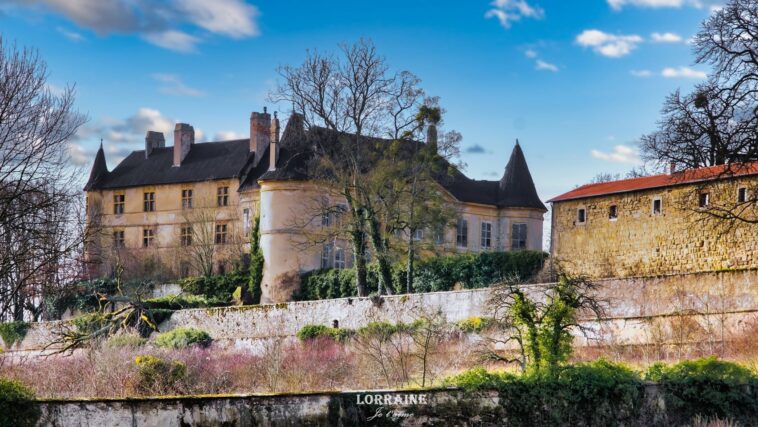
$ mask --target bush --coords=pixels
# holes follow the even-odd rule
[[[530,278],[541,269],[547,256],[545,252],[533,251],[513,251],[511,252],[484,252],[477,254],[467,254],[429,258],[418,263],[415,269],[414,277],[413,292],[453,291],[457,286],[467,289],[487,287],[515,275],[525,280]],[[310,300],[352,297],[357,295],[354,269],[323,269],[304,273],[301,278],[301,287],[299,292],[293,297],[297,300]],[[399,263],[393,266],[393,287],[396,293],[404,293],[406,288],[405,264]],[[373,263],[368,266],[367,284],[368,292],[375,292],[378,288],[379,275],[377,265]]]
[[[689,360],[668,366],[660,363],[651,366],[645,378],[660,383],[668,411],[677,415],[676,421],[688,422],[698,415],[707,417],[730,418],[749,425],[758,421],[758,377],[748,369],[731,362],[721,361],[713,357]]]
[[[206,347],[210,345],[212,341],[211,337],[207,332],[192,328],[185,328],[181,327],[158,335],[155,340],[155,345],[165,348],[177,349],[184,348],[194,345],[199,345],[203,347]]]
[[[481,367],[444,380],[444,385],[461,387],[468,391],[495,390],[499,392],[499,405],[504,418],[503,422],[508,425],[523,426],[582,425],[586,426],[627,424],[637,416],[643,400],[642,381],[636,373],[627,367],[602,360],[596,362],[565,367],[553,375],[537,374],[526,374],[519,376],[507,373],[488,372]]]
[[[35,397],[34,393],[21,382],[0,378],[0,427],[27,426],[35,426],[41,414],[37,405],[34,401]]]
[[[111,337],[106,341],[105,346],[109,348],[134,348],[143,346],[147,343],[147,339],[140,336],[136,334],[123,334],[117,335]]]
[[[327,327],[323,325],[307,324],[298,331],[297,336],[301,341],[305,341],[322,337],[328,337],[341,342],[345,341],[352,335],[353,331],[347,329]]]
[[[456,324],[460,330],[467,333],[480,333],[491,325],[493,319],[489,318],[476,317],[476,316],[459,321]]]
[[[22,341],[26,335],[29,327],[29,323],[22,321],[13,321],[15,322],[0,323],[0,335],[6,347],[9,348],[14,345],[14,343]]]
[[[185,364],[177,361],[167,361],[161,358],[150,355],[140,355],[135,358],[135,362],[138,368],[138,389],[144,393],[162,393],[168,391],[177,391],[181,383],[186,379],[187,373],[187,369]]]
[[[208,306],[225,306],[231,304],[232,295],[237,287],[242,286],[248,286],[249,276],[239,270],[228,274],[208,277],[190,277],[179,280],[179,284],[185,293],[204,296],[207,300]]]
[[[95,332],[108,325],[103,314],[99,313],[90,313],[88,314],[84,314],[75,318],[70,320],[70,323],[73,324],[80,333],[87,333],[87,334]]]
[[[379,339],[381,341],[387,341],[395,334],[401,332],[410,332],[414,330],[422,320],[420,320],[413,324],[398,323],[394,324],[387,322],[369,322],[366,326],[359,328],[355,334],[365,337],[371,337]]]

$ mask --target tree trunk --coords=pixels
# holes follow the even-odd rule
[[[381,235],[380,224],[376,218],[372,217],[368,220],[369,226],[369,232],[373,246],[375,250],[380,275],[378,289],[378,294],[382,295],[385,291],[388,294],[393,294],[392,281],[392,275],[391,266],[387,256],[388,249],[387,245]]]

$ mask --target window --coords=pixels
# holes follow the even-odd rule
[[[145,191],[143,201],[144,199],[144,206],[143,208],[144,212],[150,212],[155,211],[155,193],[153,192],[146,192]]]
[[[227,224],[216,224],[215,229],[215,243],[218,244],[226,244],[227,242]]]
[[[520,223],[518,224],[512,224],[512,233],[511,237],[512,241],[511,248],[513,250],[519,250],[526,249],[527,235],[527,224]]]
[[[579,208],[577,211],[577,223],[578,223],[582,224],[586,222],[586,209],[584,208]]]
[[[217,192],[217,206],[228,206],[228,193],[229,187],[227,186],[223,186],[225,187],[218,187]]]
[[[653,201],[652,209],[652,213],[653,215],[657,215],[661,214],[662,210],[662,200],[659,198],[655,198]]]
[[[707,193],[700,193],[699,196],[699,200],[698,204],[700,208],[706,208],[709,204],[709,194]]]
[[[343,248],[337,247],[336,247],[334,251],[334,268],[339,269],[344,269],[346,265],[345,264],[345,253]]]
[[[123,214],[124,212],[125,199],[125,195],[123,194],[114,194],[113,197],[113,213],[117,215]]]
[[[747,202],[747,188],[745,187],[739,187],[738,190],[737,199],[738,203],[743,203]]]
[[[415,229],[414,231],[413,229],[412,236],[413,240],[420,241],[418,240],[423,240],[424,236],[424,230],[422,229]]]
[[[608,216],[610,220],[614,220],[617,219],[618,216],[617,205],[612,205],[609,207]]]
[[[491,248],[492,244],[492,224],[488,222],[481,222],[481,248]]]
[[[321,223],[322,227],[330,227],[332,224],[332,217],[330,213],[328,212],[323,212],[321,216]]]
[[[147,248],[148,247],[152,247],[154,244],[155,233],[154,229],[150,228],[144,228],[143,231],[143,247]]]
[[[250,211],[248,208],[244,208],[246,209],[243,209],[243,228],[245,236],[249,235],[250,229]]]
[[[183,189],[182,192],[182,209],[191,209],[192,207],[193,190],[191,189]]]
[[[113,231],[113,235],[114,247],[117,248],[124,248],[125,246],[125,239],[124,234],[125,234],[123,230]]]
[[[330,268],[332,265],[332,259],[333,245],[330,243],[324,245],[322,249],[321,260],[321,268]]]
[[[457,225],[457,231],[456,242],[458,247],[468,247],[468,223],[466,219],[459,219]]]
[[[181,246],[191,246],[192,244],[193,230],[191,226],[183,226],[181,227],[180,236],[180,240]]]
[[[443,244],[445,236],[444,233],[445,232],[444,227],[440,226],[438,226],[434,228],[434,240],[436,244]]]

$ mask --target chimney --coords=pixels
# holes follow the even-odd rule
[[[165,147],[165,140],[164,136],[162,132],[151,131],[147,131],[145,139],[145,158],[147,159],[152,152],[156,148],[161,148]]]
[[[676,171],[676,162],[674,161],[670,161],[669,164],[669,172],[668,170],[669,175],[673,175]]]
[[[271,116],[267,113],[267,109],[265,106],[263,113],[253,112],[250,119],[250,152],[254,152],[255,156],[253,166],[257,166],[261,159],[266,149],[270,143],[272,134],[271,125]]]
[[[189,152],[192,144],[194,144],[194,129],[191,125],[183,123],[177,123],[174,132],[174,146],[173,167],[179,167]]]
[[[269,170],[271,171],[275,170],[279,155],[279,134],[280,126],[278,117],[275,111],[273,121],[271,127],[271,146],[270,153]]]
[[[426,141],[428,145],[434,152],[438,152],[438,135],[436,126],[434,123],[430,123],[427,128],[427,136]]]

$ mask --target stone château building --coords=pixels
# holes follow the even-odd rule
[[[151,267],[170,272],[173,277],[225,271],[244,256],[255,217],[260,216],[261,245],[265,260],[262,288],[264,302],[287,301],[293,292],[292,275],[323,267],[351,267],[351,251],[344,242],[335,241],[316,248],[301,245],[305,230],[293,226],[304,213],[306,201],[318,197],[325,189],[309,177],[309,161],[314,156],[313,141],[327,134],[320,128],[306,129],[302,116],[293,113],[280,137],[280,125],[275,113],[273,117],[264,109],[263,113],[251,113],[249,138],[227,141],[195,143],[193,126],[176,123],[173,147],[166,147],[163,133],[147,131],[145,149],[132,152],[111,171],[107,169],[102,146],[97,153],[86,188],[89,222],[98,232],[88,244],[88,255],[95,266],[94,274],[107,275],[120,265],[134,269]],[[449,178],[439,182],[444,195],[458,213],[458,224],[433,237],[431,232],[414,236],[450,251],[463,251],[541,249],[543,216],[546,209],[537,194],[521,148],[516,144],[500,181],[472,180],[456,169]],[[429,132],[429,138],[436,138],[436,132]]]
[[[720,209],[736,209],[752,216],[756,210],[754,193],[758,188],[758,162],[752,163],[715,166],[623,180],[584,185],[549,200],[552,204],[551,253],[552,259],[571,272],[592,277],[617,277],[650,276],[742,269],[754,269],[758,267],[758,225],[737,221],[718,219],[708,213],[718,213]]]

